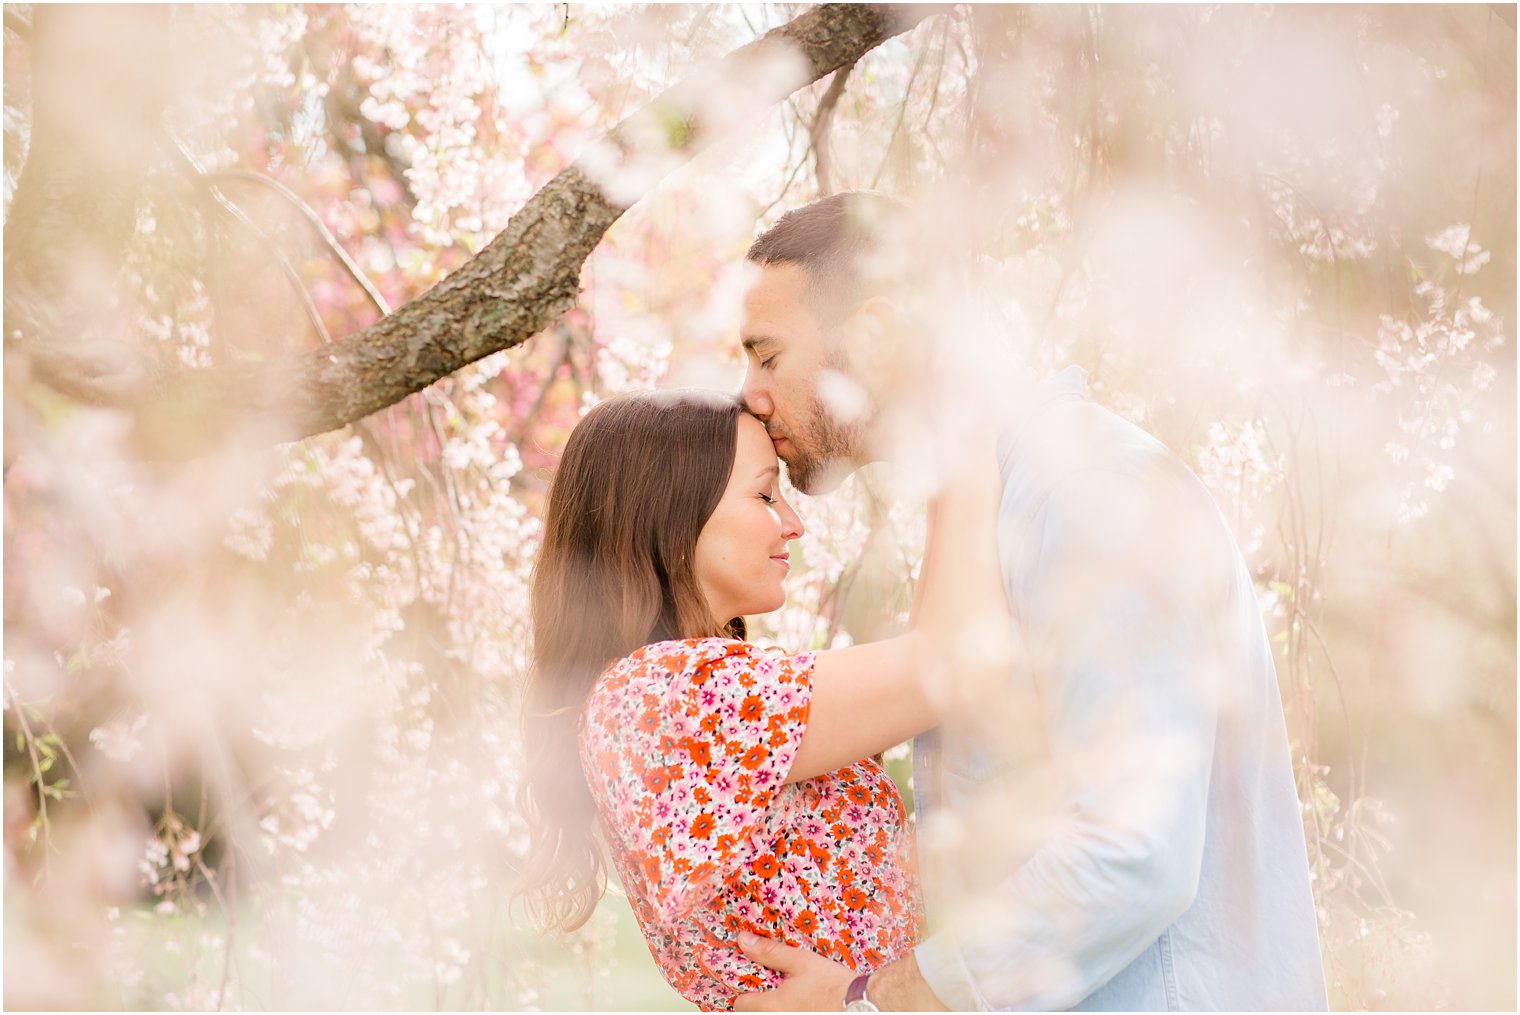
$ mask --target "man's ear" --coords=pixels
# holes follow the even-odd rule
[[[873,296],[856,308],[845,321],[842,330],[846,350],[852,372],[872,390],[878,392],[891,385],[891,381],[901,368],[902,350],[901,317],[895,304],[886,296]]]

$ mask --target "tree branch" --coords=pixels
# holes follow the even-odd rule
[[[12,5],[6,4],[3,11],[3,24],[5,29],[11,31],[24,40],[30,40],[32,28],[31,22],[18,12],[12,10]]]
[[[581,266],[613,222],[669,172],[764,107],[842,67],[931,14],[931,7],[828,3],[728,55],[713,69],[673,87],[618,125],[606,138],[543,187],[483,251],[426,293],[380,321],[328,346],[278,360],[187,371],[141,367],[131,372],[133,382],[92,383],[76,374],[68,383],[74,396],[135,410],[140,445],[150,455],[182,455],[203,452],[237,428],[256,430],[260,440],[290,440],[337,428],[368,415],[489,354],[518,345],[546,327],[577,302]],[[51,352],[43,342],[29,342],[25,351],[45,361]]]

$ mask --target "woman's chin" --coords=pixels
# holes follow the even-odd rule
[[[746,611],[745,616],[760,616],[775,612],[785,605],[787,596],[784,589],[780,589],[775,595],[756,603],[752,609]]]

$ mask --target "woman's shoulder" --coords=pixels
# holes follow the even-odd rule
[[[737,639],[717,637],[666,640],[649,643],[610,664],[604,672],[604,680],[617,677],[632,678],[642,675],[653,675],[667,679],[673,675],[733,659],[750,657],[755,647],[751,643]]]
[[[708,708],[718,701],[737,696],[744,697],[763,686],[780,690],[793,686],[797,695],[810,691],[811,662],[816,653],[789,654],[780,649],[731,638],[711,637],[659,641],[647,644],[607,666],[588,699],[587,714],[606,720],[632,702],[649,709],[673,705],[679,701]]]
[[[707,637],[659,641],[644,645],[608,666],[604,673],[604,679],[619,676],[626,678],[647,674],[665,677],[682,673],[700,674],[752,668],[786,667],[790,663],[810,658],[817,653],[790,654],[779,648],[760,646],[745,640],[720,637]]]
[[[730,638],[708,637],[657,641],[642,646],[607,666],[592,691],[591,701],[659,692],[662,696],[669,691],[677,678],[700,678],[700,674],[732,658],[744,657],[751,646],[746,642]]]

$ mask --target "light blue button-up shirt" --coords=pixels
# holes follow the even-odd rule
[[[1084,398],[1085,373],[1072,367],[1041,386],[1007,424],[999,443],[1002,495],[998,537],[1005,592],[1025,644],[1020,663],[977,716],[926,734],[915,743],[914,772],[925,895],[933,933],[915,951],[923,977],[944,1003],[961,1010],[1323,1010],[1326,998],[1302,826],[1272,655],[1251,579],[1224,519],[1197,478],[1153,437]]]

